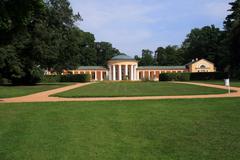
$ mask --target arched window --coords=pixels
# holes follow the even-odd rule
[[[204,65],[201,65],[200,68],[203,69],[208,68]]]

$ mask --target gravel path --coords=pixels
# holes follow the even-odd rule
[[[240,97],[240,88],[236,87],[231,87],[231,90],[237,91],[230,94],[228,94],[226,90],[226,94],[221,94],[201,95],[192,95],[172,96],[154,96],[134,97],[111,97],[83,98],[68,98],[52,97],[48,97],[51,95],[70,90],[76,88],[91,84],[92,83],[78,83],[76,84],[60,88],[47,91],[41,92],[26,96],[13,98],[8,98],[0,99],[0,103],[9,103],[30,102],[53,102],[74,101],[109,101],[130,100],[149,100],[170,99],[185,99],[206,98],[217,98],[236,97]],[[227,88],[225,86],[210,84],[201,83],[185,82],[174,82],[172,83],[177,83],[190,84],[208,87],[223,89]]]

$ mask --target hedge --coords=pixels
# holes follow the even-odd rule
[[[61,75],[44,75],[42,81],[43,82],[49,83],[50,82],[60,82],[61,78]]]
[[[74,75],[68,74],[70,75],[62,75],[60,78],[60,82],[90,82],[91,78],[92,77],[88,74],[84,74]]]
[[[190,80],[222,80],[228,78],[228,74],[227,73],[219,72],[200,72],[196,73],[191,73]]]
[[[72,75],[68,74],[70,75],[45,75],[42,80],[42,82],[82,82],[82,83],[86,82],[90,82],[91,79],[89,74],[82,74],[76,75]]]
[[[159,75],[159,81],[189,81],[190,79],[190,73],[163,73]]]
[[[222,80],[228,78],[228,74],[227,73],[217,72],[199,72],[197,73],[163,73],[159,75],[159,81],[180,81],[201,80]]]

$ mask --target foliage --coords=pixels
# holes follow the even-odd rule
[[[159,75],[159,81],[189,81],[190,79],[190,73],[163,73]]]
[[[68,0],[34,0],[30,2],[25,0],[20,2],[16,0],[5,0],[0,2],[0,11],[1,15],[0,20],[0,75],[10,80],[15,83],[34,83],[38,81],[37,75],[41,78],[40,72],[36,73],[36,67],[43,69],[49,69],[54,70],[59,73],[61,73],[63,69],[74,69],[82,65],[89,65],[106,64],[106,60],[110,58],[111,55],[117,54],[118,50],[113,48],[111,44],[103,51],[110,50],[110,53],[103,53],[97,52],[94,35],[88,32],[84,32],[76,26],[76,23],[82,20],[82,17],[78,14],[80,13],[74,14],[72,9]]]
[[[142,56],[139,62],[139,65],[142,66],[149,66],[154,65],[154,61],[153,52],[147,49],[143,49],[142,52]],[[136,56],[135,58],[137,58]]]
[[[219,72],[208,72],[204,73],[198,72],[200,73],[191,73],[190,76],[190,80],[222,80],[228,78],[228,74],[227,73]]]
[[[228,78],[228,74],[227,73],[219,72],[201,72],[203,73],[200,72],[196,73],[163,73],[159,75],[159,81],[181,81],[198,80],[222,80]]]
[[[228,62],[229,64],[229,58],[228,60],[229,53],[227,49],[227,47],[224,40],[226,35],[225,32],[221,31],[213,25],[211,26],[206,26],[202,28],[198,29],[198,28],[193,29],[190,34],[187,35],[187,38],[183,43],[182,47],[184,51],[184,57],[185,63],[189,62],[193,59],[198,58],[204,58],[216,64],[216,66],[219,70],[223,70],[226,69]]]
[[[33,68],[29,68],[25,70],[24,71],[24,76],[20,77],[15,77],[11,79],[11,82],[15,85],[30,85],[28,84],[32,85],[40,82],[43,76],[43,70],[41,68],[37,67],[34,66]]]
[[[61,75],[44,75],[41,81],[41,82],[46,83],[59,82],[61,82]]]
[[[60,82],[84,82],[82,83],[86,82],[90,82],[91,78],[92,77],[88,74],[84,74],[74,75],[71,74],[67,75],[61,75]]]
[[[91,79],[89,78],[91,78],[89,74],[85,74],[75,75],[70,74],[68,75],[47,75],[43,76],[42,81],[42,82],[46,83],[53,82],[90,82]]]
[[[120,54],[119,50],[113,47],[111,43],[107,42],[95,42],[95,38],[93,34],[82,30],[76,24],[83,20],[79,13],[74,14],[70,4],[69,0],[34,0],[30,1],[26,0],[1,0],[0,5],[0,74],[3,78],[11,80],[12,82],[20,84],[25,83],[36,83],[42,75],[41,69],[50,69],[61,73],[63,69],[74,69],[79,66],[90,65],[97,65],[106,66],[107,61],[112,57]],[[162,65],[182,65],[187,63],[196,58],[204,58],[215,63],[218,71],[230,72],[233,77],[240,77],[240,0],[236,0],[230,3],[231,7],[231,12],[226,18],[223,31],[213,25],[193,29],[187,36],[181,47],[174,46],[160,47],[157,48],[154,56],[152,51],[148,49],[143,49],[141,57],[135,56],[135,59],[139,61],[139,66]]]
[[[95,43],[95,47],[97,54],[97,63],[95,63],[99,66],[107,66],[107,61],[111,59],[111,58],[120,54],[119,50],[115,48],[113,48],[111,43],[107,42],[97,42]]]
[[[155,52],[155,56],[156,64],[161,66],[178,65],[182,65],[184,61],[184,59],[183,50],[177,46],[172,46],[168,45],[170,46],[164,47],[166,48],[160,47],[159,46]]]
[[[240,78],[240,46],[239,48],[240,44],[240,0],[235,0],[235,1],[230,3],[231,7],[232,6],[230,10],[232,12],[226,18],[225,22],[224,22],[226,33],[227,31],[227,38],[226,40],[228,44],[229,49],[231,53],[230,58],[230,64],[229,62],[230,67],[230,71],[232,75],[232,76]]]

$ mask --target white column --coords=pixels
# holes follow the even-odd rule
[[[150,69],[148,72],[148,79],[151,80],[150,73]]]
[[[146,79],[145,76],[145,71],[142,71],[143,75],[142,74],[142,79]]]
[[[135,64],[134,67],[134,80],[137,80],[137,69],[136,71],[137,68]]]
[[[128,65],[125,65],[125,76],[127,80],[129,79],[128,72]]]
[[[133,71],[133,65],[131,65],[131,81],[133,81],[133,76],[134,78]]]
[[[109,69],[109,80],[112,80],[112,68],[110,64]]]
[[[157,78],[156,73],[156,71],[154,71],[154,80]]]
[[[113,65],[113,76],[112,80],[115,81],[116,79],[116,67],[117,66]]]
[[[122,78],[122,68],[120,64],[118,70],[119,68],[119,79],[121,82]]]
[[[97,71],[95,71],[95,79],[97,82]]]
[[[100,81],[103,81],[103,72],[101,70],[100,75]]]
[[[139,80],[139,71],[137,71],[137,80]]]
[[[125,76],[128,76],[128,65],[125,65]]]
[[[133,80],[137,79],[134,77],[136,77],[135,74],[136,74],[135,69],[135,65],[133,65]]]

